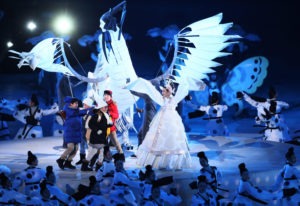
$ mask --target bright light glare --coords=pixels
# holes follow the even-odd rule
[[[13,43],[10,41],[7,42],[7,47],[9,48],[13,46]]]
[[[54,28],[56,31],[57,32],[61,34],[69,34],[74,28],[74,24],[72,18],[66,15],[60,15],[62,16],[58,16],[54,21]]]
[[[27,23],[27,29],[29,29],[31,31],[35,30],[37,26],[33,21],[31,21]]]

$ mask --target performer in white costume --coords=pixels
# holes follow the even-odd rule
[[[210,103],[210,105],[204,106],[200,106],[199,111],[204,111],[207,115],[208,117],[203,119],[208,120],[207,126],[206,124],[207,133],[211,136],[228,136],[229,132],[227,127],[224,123],[223,118],[223,112],[228,110],[228,106],[219,104],[219,100],[218,93],[214,92],[212,92]]]
[[[239,163],[239,167],[241,178],[237,192],[237,194],[234,199],[233,201],[233,205],[236,206],[241,206],[239,205],[248,206],[257,205],[253,203],[258,203],[267,205],[269,201],[276,199],[276,195],[268,191],[260,189],[261,188],[256,187],[251,183],[249,173],[247,168],[246,167],[245,163],[241,163],[240,165]]]
[[[1,171],[1,167],[0,169],[0,205],[12,206],[15,205],[42,205],[41,199],[37,197],[30,197],[22,193],[17,191],[12,188],[12,183],[9,176],[10,175],[12,174]],[[2,165],[0,166],[5,166],[3,165]]]
[[[177,104],[188,94],[187,85],[180,84],[175,96],[173,96],[174,90],[170,82],[166,83],[162,89],[162,95],[158,94],[157,90],[152,86],[150,82],[140,78],[136,85],[131,85],[130,90],[134,91],[136,89],[140,88],[139,84],[144,84],[150,86],[158,97],[157,101],[161,107],[151,122],[149,130],[146,135],[136,154],[137,156],[137,164],[141,166],[152,165],[153,168],[168,169],[179,169],[191,167],[191,159],[187,142],[184,126],[181,118],[176,110]]]
[[[49,191],[51,195],[51,196],[55,196],[55,198],[52,198],[58,200],[61,204],[71,206],[76,206],[77,203],[75,199],[71,196],[62,191],[56,184],[56,177],[53,171],[53,167],[51,166],[47,166],[46,169],[46,176],[45,180],[46,186]]]
[[[191,206],[216,206],[217,204],[215,193],[212,192],[212,190],[208,189],[209,185],[207,182],[206,176],[205,175],[202,175],[198,176],[197,186],[198,192],[192,195]]]
[[[292,140],[292,139],[289,134],[289,129],[286,124],[282,115],[281,116],[281,111],[288,108],[289,104],[285,102],[277,100],[277,93],[273,87],[271,87],[269,91],[269,98],[264,101],[260,102],[255,100],[245,93],[243,91],[242,95],[247,102],[252,106],[256,107],[257,108],[257,112],[256,123],[261,124],[262,124],[266,127],[264,135],[264,139],[269,141],[282,142],[287,142]]]
[[[145,79],[139,78],[127,85],[126,88],[133,92],[146,94],[161,107],[153,119],[149,129],[142,143],[139,147],[137,153],[137,164],[141,166],[150,165],[154,168],[158,168],[179,169],[191,167],[191,158],[189,152],[184,126],[181,118],[176,110],[177,104],[187,95],[190,90],[198,90],[203,83],[202,79],[207,78],[207,74],[215,72],[211,68],[221,65],[214,61],[215,58],[228,55],[228,53],[220,52],[226,47],[235,42],[225,42],[238,36],[223,35],[232,25],[231,23],[227,24],[219,24],[222,18],[222,13],[212,17],[202,20],[196,22],[187,26],[178,32],[174,37],[173,42],[174,52],[172,61],[168,69],[163,75],[162,79],[166,80],[166,78],[171,79],[178,85],[176,92],[169,82],[164,86],[162,96],[151,83]]]
[[[292,148],[291,146],[285,156],[286,158],[286,163],[282,169],[280,171],[277,177],[275,184],[271,187],[271,191],[279,191],[278,196],[280,200],[280,205],[285,206],[295,206],[300,204],[300,192],[299,185],[300,175],[300,171],[295,167],[296,159],[293,146]]]
[[[15,139],[37,138],[39,138],[43,137],[43,131],[40,122],[43,116],[54,114],[59,111],[59,107],[55,102],[53,105],[50,109],[41,109],[39,106],[39,102],[36,95],[34,93],[29,100],[29,105],[23,109],[17,111],[13,114],[14,118],[25,124],[24,127],[20,128],[15,137]]]
[[[38,165],[38,161],[37,156],[36,156],[30,151],[28,151],[28,156],[27,161],[28,167],[16,175],[16,176],[13,181],[13,185],[12,186],[14,190],[19,190],[20,188],[24,189],[25,196],[26,195],[27,195],[31,197],[40,197],[40,189],[39,185],[42,179],[46,178],[46,171],[43,169],[37,167]],[[25,185],[23,188],[23,184]]]
[[[212,190],[216,193],[218,193],[218,187],[221,185],[222,181],[222,174],[220,170],[216,167],[214,166],[210,166],[209,163],[208,159],[203,151],[199,152],[197,155],[198,159],[199,157],[199,162],[201,166],[200,173],[200,175],[202,175],[206,176],[206,180],[209,187],[210,188],[207,188]]]

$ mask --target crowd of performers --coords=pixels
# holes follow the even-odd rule
[[[87,98],[82,101],[82,107],[79,107],[80,99],[68,96],[64,100],[64,108],[60,111],[56,103],[49,109],[41,109],[36,96],[32,94],[28,105],[18,105],[18,109],[13,113],[12,117],[24,123],[24,127],[20,129],[15,139],[35,138],[42,137],[43,133],[39,122],[43,116],[59,113],[63,121],[63,146],[65,150],[56,161],[59,168],[73,170],[77,167],[71,163],[80,149],[80,159],[75,165],[81,165],[81,171],[97,171],[96,175],[90,177],[90,186],[80,185],[77,191],[69,187],[69,195],[62,191],[55,185],[55,177],[52,166],[47,167],[46,171],[37,167],[37,157],[28,151],[28,162],[29,167],[15,177],[11,183],[7,174],[3,173],[1,182],[3,193],[13,194],[10,200],[9,195],[1,196],[3,202],[15,201],[19,204],[46,204],[53,205],[58,204],[75,205],[79,203],[83,205],[98,205],[99,200],[105,205],[161,205],[164,201],[170,204],[179,204],[183,201],[174,189],[167,193],[160,189],[160,185],[171,184],[172,178],[164,178],[158,181],[154,174],[150,175],[152,179],[148,180],[147,173],[154,173],[154,169],[166,169],[174,171],[191,167],[191,158],[184,126],[181,118],[176,109],[177,105],[186,96],[184,85],[179,85],[175,94],[173,84],[165,84],[161,89],[161,99],[160,108],[154,116],[144,139],[138,146],[136,154],[137,165],[146,168],[146,173],[141,172],[136,178],[140,181],[135,181],[124,169],[125,155],[117,137],[116,121],[119,117],[117,103],[113,101],[112,91],[106,89],[103,93],[103,98]],[[298,182],[300,175],[294,166],[296,159],[293,148],[286,153],[287,164],[281,172],[276,183],[272,188],[264,190],[253,186],[249,180],[249,173],[245,163],[239,165],[241,179],[237,194],[232,200],[228,200],[218,194],[222,175],[216,167],[210,166],[204,152],[199,152],[198,155],[201,167],[200,174],[197,180],[189,185],[198,192],[192,196],[191,205],[197,205],[240,204],[251,205],[253,201],[263,204],[273,200],[280,200],[280,204],[290,205],[297,204],[299,191]],[[288,129],[281,115],[281,110],[288,107],[287,103],[276,100],[277,92],[271,87],[268,99],[257,99],[244,92],[238,92],[237,98],[243,99],[251,105],[257,108],[256,122],[264,127],[264,140],[280,142],[292,142]],[[211,136],[226,136],[230,134],[223,120],[223,113],[229,108],[225,105],[220,105],[218,93],[213,92],[210,97],[210,105],[197,107],[197,111],[207,115],[207,133]],[[109,144],[116,147],[116,153],[112,155],[109,148]],[[132,192],[133,188],[143,192],[138,197]],[[19,193],[18,189],[24,183],[25,193]],[[141,84],[149,84],[146,80],[141,80]]]
[[[206,154],[202,151],[197,154],[201,168],[197,175],[197,179],[188,183],[192,194],[189,200],[182,198],[172,176],[157,178],[156,171],[151,165],[148,165],[138,171],[132,171],[124,169],[124,164],[126,160],[124,154],[120,153],[112,154],[109,146],[105,146],[102,151],[103,159],[101,167],[95,172],[89,174],[89,185],[79,184],[77,188],[72,188],[70,184],[66,184],[64,190],[56,185],[57,178],[52,165],[42,168],[38,167],[38,157],[30,151],[28,151],[27,163],[28,167],[18,173],[13,174],[10,168],[4,165],[0,165],[0,205],[96,205],[182,205],[213,206],[220,205],[267,205],[270,203],[281,205],[295,206],[300,204],[300,195],[299,184],[300,172],[295,165],[296,161],[296,156],[294,151],[294,147],[290,147],[285,155],[286,163],[279,172],[275,182],[270,185],[257,187],[252,182],[250,176],[250,172],[247,168],[246,163],[240,163],[235,170],[240,173],[240,181],[235,191],[224,189],[222,172],[219,168],[210,165]],[[233,193],[226,198],[223,196],[224,192]]]

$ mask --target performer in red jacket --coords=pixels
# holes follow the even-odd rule
[[[123,151],[120,144],[118,140],[116,131],[115,122],[119,117],[118,107],[117,106],[115,102],[113,101],[112,96],[112,91],[108,90],[105,90],[103,95],[104,99],[108,106],[108,113],[112,119],[112,120],[114,124],[110,129],[110,136],[109,134],[110,139],[114,145],[115,145],[117,150],[119,153],[123,153]]]

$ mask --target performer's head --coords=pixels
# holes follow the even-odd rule
[[[53,167],[50,165],[46,167],[46,182],[53,185],[56,184],[56,177],[53,171]]]
[[[9,177],[4,173],[0,173],[0,186],[3,188],[7,189],[11,189],[12,185],[12,183]]]
[[[269,91],[268,95],[269,93],[269,99],[276,99],[277,97],[277,93],[274,87],[272,86],[270,86]]]
[[[93,107],[94,103],[94,101],[90,98],[85,98],[82,102],[83,106],[85,109],[88,108]]]
[[[38,164],[38,160],[36,156],[30,151],[28,151],[28,155],[27,162],[28,165],[37,166]]]
[[[105,102],[107,102],[111,100],[112,98],[112,91],[110,90],[104,90],[103,97]]]
[[[163,83],[163,84],[164,85],[159,88],[163,91],[162,92],[163,97],[169,97],[174,94],[175,90],[174,92],[174,85],[172,79],[165,79]]]
[[[277,102],[275,101],[270,101],[269,112],[272,114],[276,114],[277,106]]]
[[[288,150],[288,151],[285,156],[287,161],[287,163],[292,164],[292,165],[296,163],[296,157],[294,151],[294,147],[290,147]]]
[[[79,101],[78,99],[74,97],[67,96],[64,98],[64,102],[67,104],[69,104],[69,107],[75,109],[79,108],[78,107]]]
[[[100,195],[101,191],[100,193],[100,185],[95,176],[93,175],[92,174],[89,178],[90,183],[89,184],[90,192],[91,194]]]
[[[120,171],[124,169],[124,167],[125,157],[123,153],[121,154],[122,153],[117,153],[113,155],[115,167],[116,169],[116,171]]]
[[[107,112],[107,103],[106,102],[102,100],[98,100],[97,104],[94,111],[97,113],[99,113],[104,112],[102,113]]]
[[[217,105],[219,102],[219,94],[216,92],[212,92],[211,96],[210,97],[210,104],[213,105]]]
[[[245,163],[240,163],[238,167],[239,167],[241,177],[243,181],[246,181],[250,179],[249,173],[247,168],[246,167]]]
[[[202,167],[206,167],[209,166],[208,161],[208,159],[203,151],[202,151],[197,154],[197,155],[199,159],[200,164]]]
[[[32,95],[29,102],[29,106],[38,106],[39,104],[38,98],[37,98],[36,94],[32,94]]]

